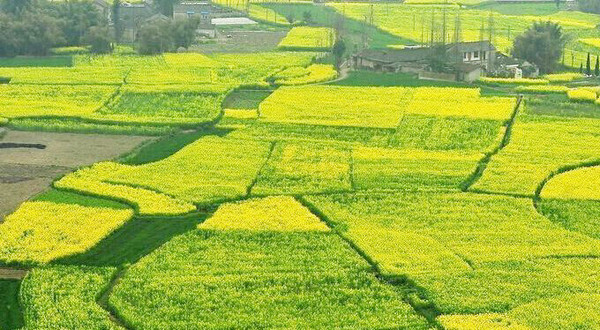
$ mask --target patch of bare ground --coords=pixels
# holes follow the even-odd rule
[[[8,131],[0,141],[5,146],[15,145],[16,147],[0,148],[0,222],[20,204],[35,195],[46,189],[57,178],[81,166],[90,165],[99,161],[113,159],[131,150],[150,138],[135,136],[84,134]],[[18,147],[25,145],[42,145],[46,148],[38,148]]]
[[[27,274],[27,270],[22,269],[6,268],[0,268],[0,279],[7,280],[19,280],[23,279],[26,275]]]

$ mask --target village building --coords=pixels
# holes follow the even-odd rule
[[[123,30],[122,41],[131,43],[136,40],[137,33],[143,24],[152,17],[155,13],[153,9],[149,5],[145,3],[138,4],[122,3],[120,10],[120,15],[123,26]]]
[[[448,65],[455,67],[458,74],[442,74],[438,75],[430,70],[428,60],[432,54],[432,48],[428,47],[408,47],[401,49],[367,49],[353,56],[351,60],[351,65],[356,69],[365,69],[383,72],[395,72],[416,73],[425,78],[434,78],[458,80],[471,82],[477,80],[483,73],[493,69],[496,56],[496,48],[488,41],[478,41],[476,42],[465,42],[449,44],[445,46],[446,57],[448,60]]]

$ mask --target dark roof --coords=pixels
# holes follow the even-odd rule
[[[357,56],[365,59],[382,63],[388,64],[398,62],[413,62],[425,59],[428,55],[429,57],[430,49],[428,48],[407,48],[405,49],[384,49],[386,50],[368,49],[364,50],[360,53]]]
[[[148,6],[144,4],[136,4],[132,5],[128,4],[121,7],[120,10],[120,16],[122,20],[125,27],[128,28],[138,27],[141,23],[150,17],[154,15],[153,10]]]
[[[492,43],[486,40],[487,41],[483,41],[463,42],[450,44],[446,47],[448,47],[448,52],[452,52],[456,51],[457,47],[459,52],[463,52],[486,51],[495,51],[496,49]]]
[[[205,2],[182,2],[174,5],[174,13],[187,13],[190,11],[192,11],[196,13],[199,13],[203,11],[209,11],[212,7],[211,3]]]

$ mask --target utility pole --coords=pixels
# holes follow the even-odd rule
[[[456,81],[460,80],[460,76],[459,65],[462,61],[462,55],[460,50],[459,47],[461,40],[461,24],[460,9],[459,9],[456,15],[455,28],[455,33],[454,40],[455,48],[454,46],[455,52],[455,59]]]
[[[434,38],[435,24],[435,13],[433,7],[432,9],[431,26],[431,33],[430,42],[430,46],[433,46],[434,42]]]
[[[442,27],[442,44],[445,45],[446,45],[446,7],[444,7],[442,13],[443,26]],[[447,0],[446,0],[446,4],[447,4]]]

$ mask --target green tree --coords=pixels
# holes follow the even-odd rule
[[[92,53],[103,54],[111,53],[113,51],[111,34],[108,27],[104,27],[94,26],[96,27],[91,27],[83,40],[90,46],[90,50]]]
[[[173,17],[174,5],[180,2],[178,1],[180,0],[156,0],[153,2],[157,10],[162,14],[168,17]]]
[[[66,40],[66,45],[80,45],[84,36],[92,26],[107,26],[107,21],[93,4],[91,1],[75,0],[68,0],[61,2],[51,3],[43,7],[44,11],[58,20],[61,29]]]
[[[590,76],[591,74],[591,60],[589,51],[587,55],[586,66],[586,75]]]
[[[343,39],[340,38],[335,41],[332,51],[332,52],[335,58],[336,69],[337,67],[339,70],[344,54],[346,50],[346,45]]]
[[[596,77],[600,76],[600,60],[598,54],[596,57],[596,60],[594,74]]]
[[[199,20],[195,19],[187,19],[185,20],[178,20],[173,22],[171,28],[176,49],[177,48],[182,47],[187,48],[191,46],[195,40],[196,36],[196,30],[199,25]]]
[[[169,23],[165,22],[165,23],[143,25],[138,32],[137,45],[137,51],[141,54],[147,55],[154,54],[159,54],[165,52],[174,50],[174,44],[173,35]]]
[[[22,13],[21,18],[15,21],[13,29],[19,54],[28,55],[43,56],[49,54],[49,49],[65,42],[57,19],[39,12],[31,12],[27,11]]]
[[[526,60],[537,65],[542,73],[548,73],[554,71],[562,55],[563,48],[567,40],[565,35],[563,34],[561,26],[556,23],[547,21],[549,22],[536,22],[525,32],[515,38],[512,52],[514,57]]]
[[[7,15],[0,13],[0,57],[12,57],[18,54],[18,48],[17,41],[14,34],[14,28],[13,19]]]
[[[19,15],[20,14],[27,9],[31,8],[33,4],[33,0],[0,0],[0,8],[3,12],[15,15]]]
[[[122,37],[124,32],[124,28],[123,23],[121,16],[121,0],[113,0],[112,9],[111,7],[112,12],[112,16],[111,19],[113,23],[115,36],[115,40],[118,44],[119,43]]]

